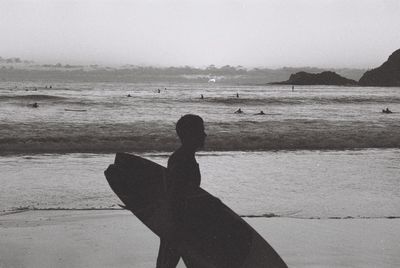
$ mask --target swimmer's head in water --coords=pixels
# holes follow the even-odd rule
[[[207,136],[205,132],[203,119],[200,116],[191,114],[186,114],[179,119],[176,125],[176,132],[182,143],[185,146],[193,147],[195,149],[199,149],[204,147],[205,138]]]

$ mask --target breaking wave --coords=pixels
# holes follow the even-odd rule
[[[276,150],[335,150],[365,148],[400,148],[400,122],[394,123],[351,121],[302,120],[291,120],[256,122],[248,121],[217,123],[208,122],[207,129],[208,134],[205,151],[253,151]],[[61,124],[47,124],[44,128],[43,124],[28,123],[22,124],[0,123],[0,154],[47,153],[71,153],[75,152],[90,153],[112,153],[118,151],[143,152],[169,152],[175,149],[179,144],[172,124],[156,122],[145,122],[110,124],[81,124],[65,122]]]
[[[281,97],[247,98],[223,98],[219,97],[213,98],[205,98],[204,101],[212,103],[230,105],[295,105],[332,104],[356,104],[354,103],[363,104],[380,104],[391,103],[400,104],[400,98],[396,97],[378,96],[352,96],[334,97],[330,97],[324,96],[323,98],[314,96],[315,97],[306,96],[308,97]]]
[[[50,95],[34,94],[36,95],[29,94],[27,95],[0,95],[0,101],[3,100],[9,101],[12,100],[19,100],[38,101],[57,100],[64,100],[69,98],[58,96]]]

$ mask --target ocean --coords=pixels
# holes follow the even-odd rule
[[[0,214],[27,210],[66,209],[118,209],[118,200],[107,184],[103,172],[113,161],[115,151],[122,151],[135,153],[165,165],[169,154],[178,146],[173,124],[185,113],[194,113],[203,117],[208,135],[205,150],[198,155],[202,176],[202,187],[214,194],[241,215],[255,217],[338,218],[388,218],[400,216],[400,88],[312,86],[298,86],[292,91],[291,86],[261,85],[225,85],[217,83],[199,84],[61,83],[48,84],[0,82],[0,184]],[[392,110],[393,114],[385,114],[380,111],[387,107]],[[239,107],[244,114],[234,114]],[[266,115],[254,115],[262,110]],[[39,107],[31,108],[35,101]]]

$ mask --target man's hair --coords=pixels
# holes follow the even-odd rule
[[[201,128],[204,124],[203,120],[200,116],[192,114],[186,114],[180,118],[176,124],[176,130],[178,137],[182,140],[183,140],[187,137],[192,135],[201,130]]]

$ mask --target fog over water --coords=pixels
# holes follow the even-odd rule
[[[261,1],[225,0],[186,1],[182,0],[124,1],[90,0],[86,1],[62,0],[38,0],[22,1],[0,0],[0,28],[1,36],[0,57],[18,57],[39,62],[54,63],[58,62],[86,64],[95,63],[112,65],[129,64],[206,66],[210,64],[278,67],[287,66],[346,67],[371,68],[381,64],[400,45],[400,36],[397,29],[400,24],[400,5],[398,0],[336,0],[299,0],[295,1],[283,0]]]

